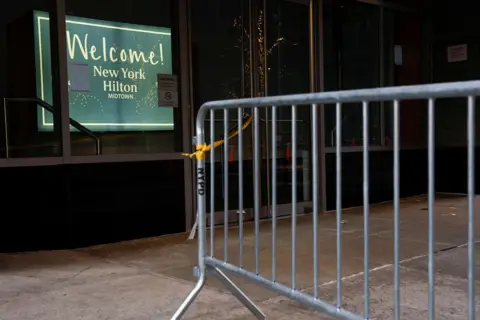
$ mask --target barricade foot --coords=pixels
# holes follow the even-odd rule
[[[203,271],[202,273],[204,274],[201,274],[195,286],[172,317],[171,316],[171,320],[177,320],[181,319],[190,306],[194,301],[202,289],[205,283],[205,275]]]
[[[255,304],[251,299],[247,297],[245,293],[239,288],[219,269],[215,267],[207,267],[209,272],[219,280],[238,300],[258,319],[261,320],[267,319],[265,315]]]

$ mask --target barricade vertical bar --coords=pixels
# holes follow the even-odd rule
[[[271,211],[272,213],[272,281],[276,283],[276,243],[277,221],[277,107],[273,105],[272,110],[272,148],[272,205]]]
[[[363,198],[364,232],[364,318],[367,319],[370,317],[370,310],[369,267],[369,129],[368,131],[369,124],[368,111],[369,105],[368,101],[363,101],[363,149]]]
[[[318,173],[319,169],[318,156],[319,158],[318,149],[318,104],[313,104],[311,108],[311,116],[312,126],[311,130],[312,140],[312,176],[313,208],[313,256],[314,264],[313,262],[314,274],[314,298],[318,299],[318,230],[319,200]]]
[[[215,224],[215,165],[215,151],[213,148],[215,140],[215,112],[212,108],[210,111],[210,143],[212,147],[210,154],[210,254],[212,257],[216,254],[214,252],[215,246],[214,247]]]
[[[435,103],[434,99],[430,98],[428,101],[428,222],[428,297],[428,309],[429,311],[428,320],[435,320],[435,266],[434,262],[435,246],[435,229],[434,225],[435,215],[434,211],[435,193],[435,109],[434,111]]]
[[[475,247],[475,212],[474,208],[475,190],[475,97],[469,95],[468,100],[468,131],[467,135],[468,151],[468,302],[468,320],[476,320],[476,302],[475,292],[476,280],[475,274],[476,270]]]
[[[197,158],[196,181],[197,209],[198,219],[198,243],[197,256],[198,260],[197,265],[199,274],[198,275],[198,280],[195,286],[182,303],[170,320],[178,320],[182,317],[198,295],[204,286],[206,278],[206,266],[205,262],[206,246],[206,200],[205,189],[206,185],[205,182],[206,178],[205,171],[205,154]],[[205,144],[204,128],[204,120],[202,117],[199,122],[197,118],[196,131],[196,144],[197,146]]]
[[[297,212],[297,117],[296,106],[294,105],[291,106],[292,111],[291,135],[292,143],[292,162],[291,166],[292,170],[292,184],[291,182],[292,190],[292,228],[291,232],[292,240],[292,289],[295,290],[296,288],[296,234]]]
[[[260,202],[260,162],[261,157],[260,150],[260,116],[258,107],[254,107],[254,205],[255,241],[255,272],[258,276],[259,272],[259,236]]]
[[[238,213],[239,225],[239,267],[243,268],[243,227],[244,213],[243,215],[244,208],[243,199],[244,201],[243,192],[243,138],[243,129],[242,131],[243,123],[243,109],[239,108],[237,113],[238,121],[238,168],[238,185],[239,189],[238,194],[238,207],[239,215]]]
[[[393,135],[394,143],[393,147],[394,159],[394,187],[393,185],[394,193],[394,265],[394,320],[400,320],[400,284],[399,280],[400,272],[399,274],[400,256],[400,231],[399,227],[400,221],[400,156],[399,158],[400,150],[400,133],[399,124],[400,120],[399,115],[399,108],[400,104],[398,100],[394,100],[393,108],[394,114],[394,130]]]
[[[223,149],[224,155],[223,159],[224,163],[224,208],[224,261],[227,262],[228,260],[228,242],[229,220],[229,161],[228,163],[229,157],[229,151],[228,144],[229,146],[228,138],[229,134],[228,130],[229,124],[229,110],[224,108],[224,147]]]
[[[343,265],[342,256],[342,132],[341,103],[337,103],[336,106],[336,216],[337,238],[336,240],[337,244],[337,266],[336,264],[337,271],[336,275],[337,299],[337,308],[342,308],[342,263]]]

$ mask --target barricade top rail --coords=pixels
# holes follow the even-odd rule
[[[198,114],[203,121],[206,110],[214,109],[227,109],[295,105],[322,104],[328,104],[340,102],[343,103],[366,101],[372,102],[377,101],[408,100],[434,98],[463,97],[471,95],[475,96],[480,94],[480,80],[468,81],[444,83],[421,85],[401,86],[351,90],[310,93],[250,98],[234,99],[222,100],[207,102],[201,106]]]

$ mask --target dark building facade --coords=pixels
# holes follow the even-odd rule
[[[0,251],[16,251],[67,248],[187,231],[192,227],[195,216],[193,172],[194,162],[181,154],[191,150],[195,116],[202,103],[210,100],[417,84],[478,78],[476,65],[480,60],[474,11],[457,3],[432,6],[429,2],[379,1],[281,0],[123,1],[21,0],[2,10],[0,93],[4,98],[0,135],[0,170],[4,183],[4,204]],[[311,209],[311,157],[318,157],[322,168],[320,198],[324,211],[335,207],[335,106],[324,105],[320,113],[319,154],[311,154],[311,116],[309,108],[298,108],[299,160],[298,209],[307,214]],[[466,191],[466,101],[444,100],[437,107],[437,191],[459,193]],[[401,196],[420,194],[427,191],[426,104],[419,101],[402,102],[401,121]],[[279,110],[278,135],[272,138],[269,129],[270,110],[262,111],[261,216],[269,218],[271,143],[277,144],[279,214],[288,215],[292,206],[289,194],[289,153],[291,113],[287,108]],[[393,194],[392,155],[391,148],[392,116],[390,103],[379,103],[371,105],[370,116],[371,202],[389,201]],[[343,206],[362,205],[362,122],[360,105],[345,106],[343,120]],[[230,176],[229,200],[230,221],[237,219],[238,204],[235,196],[238,192],[236,141],[232,140],[228,172]],[[244,139],[244,186],[252,185],[253,167],[252,128],[246,128]],[[213,205],[218,214],[218,223],[222,222],[225,195],[218,187]],[[251,187],[245,187],[245,218],[251,220],[254,194]],[[217,187],[223,182],[222,151],[217,149],[215,179]],[[214,128],[220,138],[223,131],[223,114],[218,112]],[[228,118],[234,122],[238,113],[232,111]]]

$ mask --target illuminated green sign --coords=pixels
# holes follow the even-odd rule
[[[128,131],[173,130],[173,109],[168,107],[159,107],[157,95],[157,74],[172,74],[171,30],[167,28],[144,26],[67,16],[66,25],[67,54],[68,60],[70,117],[93,131]],[[52,94],[49,21],[48,13],[36,11],[34,17],[37,81],[37,94],[43,100],[52,104]],[[39,131],[53,131],[53,116],[39,107],[38,122]]]

